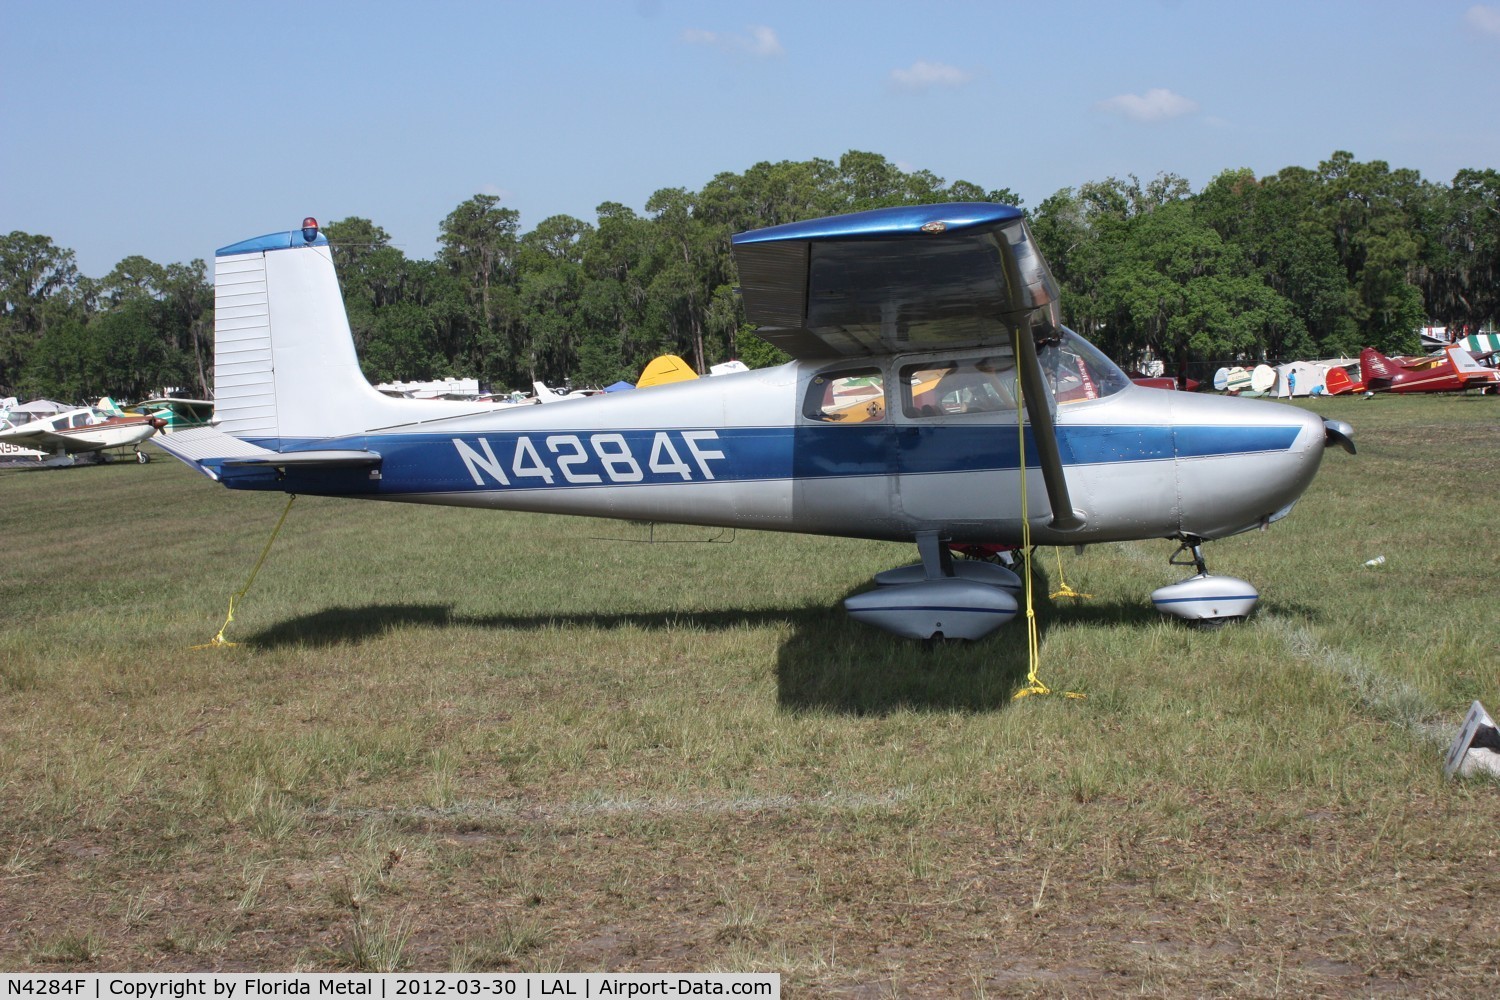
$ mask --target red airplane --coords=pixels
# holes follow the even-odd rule
[[[1175,390],[1179,389],[1190,392],[1197,391],[1200,385],[1200,381],[1189,378],[1178,378],[1162,376],[1148,376],[1138,370],[1132,369],[1127,374],[1134,384],[1152,388]]]
[[[1411,360],[1389,358],[1374,348],[1365,348],[1360,355],[1361,382],[1329,379],[1325,383],[1330,394],[1355,392],[1432,393],[1457,392],[1475,388],[1484,389],[1500,385],[1500,371],[1480,365],[1466,350],[1449,344],[1439,353],[1423,358]]]

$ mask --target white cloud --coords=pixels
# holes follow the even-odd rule
[[[752,26],[750,30],[753,41],[750,51],[755,55],[765,57],[783,56],[785,52],[774,30],[766,26]]]
[[[1149,89],[1144,95],[1125,94],[1110,98],[1099,103],[1097,107],[1104,111],[1120,114],[1138,122],[1158,122],[1188,114],[1198,110],[1198,103],[1164,88]]]
[[[704,45],[746,54],[759,58],[771,58],[785,55],[785,51],[774,29],[763,25],[753,25],[748,27],[745,33],[722,33],[693,28],[685,29],[680,37],[682,41],[689,44]]]
[[[891,82],[899,88],[913,90],[923,90],[935,87],[955,87],[963,85],[973,79],[972,74],[952,66],[940,63],[932,63],[925,60],[918,60],[907,68],[893,70],[890,75]]]
[[[1465,24],[1483,34],[1500,37],[1500,8],[1483,5],[1476,5],[1471,7],[1465,12],[1464,19]]]

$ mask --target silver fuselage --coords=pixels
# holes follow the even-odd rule
[[[1129,386],[1110,395],[1055,405],[1057,436],[1073,505],[1084,523],[1077,531],[1055,531],[1029,428],[1018,424],[1016,411],[911,415],[894,405],[877,420],[843,424],[809,418],[806,402],[814,380],[841,365],[800,361],[773,368],[591,398],[582,402],[457,413],[416,409],[435,416],[338,438],[265,441],[279,451],[357,449],[380,455],[379,468],[217,468],[218,478],[229,487],[896,540],[935,530],[955,541],[1020,543],[1025,520],[1037,544],[1073,544],[1161,537],[1219,538],[1266,522],[1291,505],[1311,482],[1324,452],[1325,430],[1320,417],[1289,405]],[[894,356],[866,362],[882,368],[890,386],[921,356]]]

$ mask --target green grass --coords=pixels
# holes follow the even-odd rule
[[[0,969],[780,970],[789,996],[1246,995],[1476,995],[1500,973],[1494,783],[1445,783],[1440,755],[1474,697],[1500,708],[1500,648],[1495,629],[1500,400],[1463,397],[1321,401],[1318,410],[1354,424],[1361,454],[1334,452],[1293,515],[1270,530],[1209,545],[1210,569],[1253,581],[1264,597],[1252,622],[1206,634],[1157,618],[1147,594],[1178,576],[1163,540],[1062,552],[1066,581],[1090,598],[1039,601],[1043,680],[1089,697],[1011,699],[1027,673],[1024,634],[1016,624],[975,645],[923,649],[848,621],[838,603],[881,569],[912,560],[911,546],[738,531],[731,544],[632,544],[644,528],[603,521],[300,498],[219,648],[207,648],[282,511],[284,497],[229,493],[172,461],[0,475],[7,552],[0,587]],[[1037,563],[1055,590],[1058,558],[1046,550]],[[657,538],[707,538],[701,529],[658,528]]]

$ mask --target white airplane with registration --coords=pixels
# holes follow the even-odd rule
[[[18,424],[5,423],[0,429],[0,457],[35,456],[43,466],[64,466],[73,464],[75,455],[122,447],[134,447],[137,461],[144,464],[151,459],[138,447],[158,429],[149,417],[124,415],[111,405],[82,407]]]
[[[1249,614],[1259,595],[1245,580],[1208,574],[1201,545],[1279,520],[1307,489],[1331,443],[1354,451],[1349,425],[1276,402],[1154,391],[1135,386],[1111,360],[1059,321],[1058,290],[1018,208],[984,203],[899,207],[800,222],[739,234],[732,239],[745,311],[764,337],[795,359],[784,365],[600,396],[587,405],[492,408],[448,401],[394,400],[375,391],[360,372],[327,240],[309,218],[301,228],[229,245],[216,253],[215,427],[176,432],[158,444],[227,488],[820,534],[913,542],[921,561],[877,575],[875,588],[844,601],[854,618],[916,640],[978,639],[1017,614],[1020,579],[1003,566],[951,556],[950,544],[1062,546],[1161,538],[1179,543],[1170,560],[1197,573],[1152,595],[1156,608],[1190,621],[1213,624]]]

